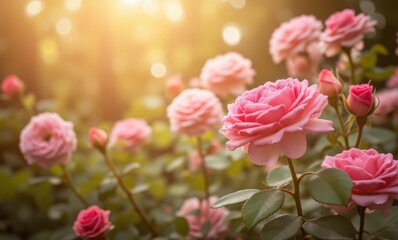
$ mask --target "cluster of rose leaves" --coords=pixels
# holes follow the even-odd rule
[[[231,151],[242,147],[253,164],[266,166],[270,169],[275,167],[281,155],[293,160],[303,156],[307,149],[306,133],[326,133],[334,130],[332,121],[319,118],[328,103],[338,111],[341,106],[357,121],[358,141],[354,146],[350,146],[347,141],[348,133],[343,131],[340,140],[345,140],[344,151],[334,156],[326,156],[322,164],[322,168],[336,168],[345,172],[352,181],[352,191],[346,206],[328,205],[338,213],[347,212],[357,206],[371,210],[379,209],[387,216],[394,200],[398,200],[398,162],[392,158],[392,154],[382,154],[373,149],[359,149],[360,134],[370,115],[375,122],[383,122],[391,112],[398,113],[398,74],[390,79],[388,86],[392,89],[381,92],[375,98],[375,91],[370,84],[355,85],[354,74],[351,77],[348,97],[345,99],[342,81],[328,69],[323,69],[318,76],[318,84],[310,85],[309,81],[290,78],[269,82],[245,92],[246,86],[252,83],[255,72],[251,66],[251,61],[236,53],[228,53],[208,60],[203,68],[199,79],[193,79],[190,83],[190,87],[186,89],[180,76],[168,78],[167,89],[176,96],[167,109],[171,130],[184,135],[199,137],[209,130],[217,129],[222,125],[220,133],[228,139],[226,146]],[[285,60],[289,74],[295,77],[312,79],[316,75],[323,56],[333,56],[339,54],[347,57],[338,61],[350,60],[352,54],[363,46],[363,39],[366,33],[373,32],[376,22],[362,13],[355,15],[354,11],[347,9],[330,16],[325,23],[326,29],[322,32],[323,24],[313,16],[303,15],[284,23],[274,31],[270,41],[270,52],[275,64]],[[34,116],[20,134],[20,149],[28,164],[37,164],[46,169],[56,164],[67,164],[76,148],[77,142],[72,123],[64,120],[57,114],[44,112]],[[228,229],[226,218],[229,212],[226,208],[210,208],[220,202],[217,197],[205,195],[205,199],[193,198],[187,199],[176,214],[186,219],[189,229],[188,238],[198,238],[219,239],[224,237]],[[98,128],[89,129],[89,139],[92,147],[97,149],[105,155],[108,148],[117,148],[122,151],[137,152],[148,141],[152,129],[143,119],[125,119],[115,123],[109,134]],[[112,227],[109,217],[111,212],[94,205],[80,211],[72,228],[78,236],[89,239],[96,239],[105,235]],[[24,84],[16,75],[10,75],[2,82],[2,91],[9,99],[19,99],[24,93]],[[234,103],[228,105],[228,113],[224,116],[222,105],[219,98],[223,99],[232,96],[238,96]],[[201,153],[196,158],[196,168],[204,164]],[[202,229],[205,224],[210,224],[209,229],[204,236]],[[242,201],[254,196],[254,192],[249,196],[239,200]]]

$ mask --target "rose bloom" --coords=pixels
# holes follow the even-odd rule
[[[311,62],[306,56],[302,55],[297,55],[295,56],[289,57],[286,62],[287,69],[289,76],[295,77],[303,79],[311,79],[315,74],[317,69],[317,65],[312,64]]]
[[[393,159],[392,154],[379,154],[375,149],[363,150],[355,148],[351,148],[333,157],[327,155],[322,164],[322,168],[337,168],[343,170],[351,179],[353,183],[353,187],[349,207],[352,208],[357,205],[371,209],[379,209],[387,216],[394,200],[394,199],[398,200],[398,161]],[[341,207],[338,210],[349,210]]]
[[[390,78],[387,83],[387,86],[391,88],[398,88],[398,67],[396,67],[394,73]]]
[[[171,93],[175,95],[179,94],[185,87],[184,84],[182,77],[179,75],[172,75],[174,76],[169,76],[166,81],[166,90]]]
[[[54,165],[54,164],[63,163],[70,161],[72,154],[76,147],[77,142],[75,133],[73,129],[73,125],[71,122],[65,121],[56,113],[42,113],[32,117],[29,123],[22,131],[20,135],[20,142],[19,147],[29,165],[30,164],[38,163],[42,168],[48,168]]]
[[[108,210],[106,211],[94,205],[86,209],[80,211],[74,223],[73,228],[75,234],[79,237],[89,239],[100,239],[108,231],[109,231],[112,225],[109,219],[110,211]]]
[[[340,81],[334,76],[333,72],[327,69],[323,69],[320,73],[318,79],[319,87],[319,91],[323,94],[328,96],[329,97],[333,97],[339,94],[342,90],[342,85]]]
[[[224,124],[220,132],[229,139],[227,146],[228,150],[233,150],[239,147],[243,146],[249,157],[254,164],[272,166],[276,164],[278,157],[282,154],[291,158],[297,158],[303,156],[306,150],[307,144],[305,133],[317,133],[333,131],[332,122],[327,120],[318,119],[324,108],[328,105],[327,97],[319,93],[316,85],[308,86],[308,80],[300,81],[296,79],[289,78],[272,82],[268,82],[256,88],[246,92],[236,99],[235,103],[228,105],[229,112],[224,118]]]
[[[218,128],[221,124],[223,113],[222,105],[217,97],[211,92],[207,90],[195,89],[187,89],[177,96],[167,108],[167,113],[172,131],[178,132],[184,134],[191,136],[200,136],[208,130]]]
[[[137,119],[131,118],[129,119],[121,120],[116,122],[113,127],[110,133],[109,142],[110,147],[115,147],[121,150],[136,151],[142,147],[145,143],[149,141],[152,131],[150,127],[146,122],[146,121],[142,119]]]
[[[270,45],[269,50],[273,60],[276,63],[278,63],[289,57],[302,53],[308,52],[309,46],[319,41],[320,36],[322,27],[322,23],[313,16],[307,15],[303,15],[298,17],[293,18],[289,21],[281,24],[273,33],[270,40]]]
[[[373,114],[372,115],[372,120],[377,123],[380,124],[384,123],[389,117],[390,114],[393,113],[394,118],[398,117],[398,88],[395,88],[391,89],[387,89],[377,93],[376,95],[377,95],[376,99],[378,99],[378,105]]]
[[[105,148],[108,138],[107,134],[104,130],[96,128],[90,128],[89,133],[89,137],[90,145],[94,148]]]
[[[210,90],[220,97],[225,97],[230,95],[236,96],[240,94],[246,89],[246,85],[252,83],[255,72],[251,65],[251,61],[245,58],[238,53],[231,52],[224,55],[220,55],[214,58],[207,61],[201,71],[200,79],[203,87]]]
[[[211,206],[217,201],[217,197],[211,196],[208,201],[203,200],[201,201],[197,198],[191,198],[186,200],[181,208],[177,213],[177,215],[183,217],[187,220],[189,227],[188,239],[199,239],[204,237],[201,230],[206,223],[210,223],[210,228],[206,235],[206,239],[224,239],[225,236],[228,229],[228,224],[225,220],[229,212],[227,208],[222,208],[212,209]]]
[[[375,31],[375,26],[377,22],[369,17],[362,13],[356,16],[354,11],[350,9],[345,9],[345,10],[332,14],[325,22],[326,26],[326,30],[322,33],[321,38],[325,46],[326,54],[328,56],[334,56],[344,47],[348,48],[352,48],[363,40],[365,34]]]
[[[348,106],[349,106],[353,114],[359,117],[362,117],[367,115],[372,106],[373,102],[373,86],[372,86],[368,84],[363,84],[359,85],[351,85],[349,89],[349,95],[347,99]]]
[[[12,97],[20,93],[24,90],[24,83],[15,75],[10,75],[6,77],[2,83],[1,88],[3,93],[8,96],[11,97]]]

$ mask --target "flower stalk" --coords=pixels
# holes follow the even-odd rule
[[[65,182],[69,187],[82,204],[86,207],[90,206],[90,205],[87,201],[82,195],[78,188],[77,187],[65,165],[63,164],[59,164],[62,170],[63,176]]]
[[[204,185],[204,199],[208,200],[210,195],[209,190],[209,183],[208,170],[205,163],[205,154],[203,150],[203,145],[201,137],[197,137],[197,146],[200,158],[201,158],[201,167],[203,179]]]

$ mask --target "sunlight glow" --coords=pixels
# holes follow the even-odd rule
[[[145,13],[149,15],[154,15],[158,13],[160,9],[160,7],[159,0],[145,0],[144,2],[143,0],[142,6]]]
[[[81,7],[82,1],[80,0],[65,0],[65,6],[68,10],[73,11],[78,11]]]
[[[238,27],[234,24],[228,24],[224,26],[222,32],[222,36],[225,43],[231,46],[234,46],[240,43],[241,39],[241,32]]]
[[[233,8],[240,9],[244,8],[246,4],[246,0],[230,0],[230,3]]]
[[[165,76],[166,72],[166,67],[163,63],[157,62],[158,63],[154,63],[151,67],[150,71],[153,77],[157,78],[161,78]]]
[[[56,23],[56,27],[55,25],[56,30],[59,35],[64,36],[68,35],[71,31],[72,29],[72,25],[71,21],[67,18],[60,18]]]
[[[139,0],[122,0],[123,3],[130,6],[136,5],[141,1]]]
[[[174,0],[172,1],[168,1],[166,5],[166,14],[169,20],[173,22],[177,22],[181,20],[182,19],[184,14],[183,9],[179,1],[178,0]]]
[[[33,17],[37,15],[42,11],[44,7],[42,1],[38,0],[32,0],[26,5],[25,10],[26,15],[30,17]]]

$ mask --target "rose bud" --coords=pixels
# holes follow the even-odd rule
[[[101,149],[99,150],[105,149],[108,139],[107,133],[104,130],[96,128],[90,128],[89,133],[89,137],[90,145],[94,148]]]
[[[181,76],[179,75],[174,75],[169,77],[168,77],[166,81],[166,90],[172,94],[175,95],[177,95],[185,88],[183,80]]]
[[[348,110],[354,115],[358,117],[364,117],[369,115],[373,112],[375,107],[374,100],[373,86],[372,86],[368,84],[363,84],[359,85],[354,85],[350,86],[348,100],[347,98],[347,103],[349,108]]]
[[[13,97],[23,92],[24,88],[24,83],[15,75],[10,75],[6,77],[2,83],[1,88],[3,93],[8,96],[11,97]]]
[[[319,91],[323,94],[328,96],[329,97],[333,97],[338,95],[342,90],[342,86],[341,82],[337,79],[331,71],[327,69],[323,69],[320,73],[318,78],[319,86]]]

